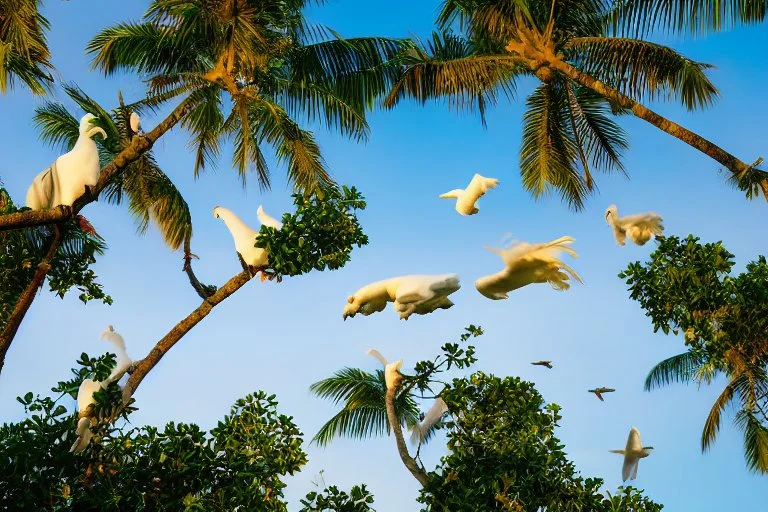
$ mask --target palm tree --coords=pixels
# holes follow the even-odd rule
[[[50,29],[49,21],[38,12],[39,0],[0,0],[0,92],[4,95],[13,87],[16,79],[25,84],[33,94],[45,94],[53,80],[49,72],[53,69],[50,59],[50,53],[47,46],[45,32]]]
[[[610,114],[633,114],[710,156],[732,172],[738,184],[750,197],[762,190],[768,200],[768,174],[746,164],[709,141],[643,106],[640,101],[662,98],[677,100],[690,110],[706,107],[716,99],[717,91],[705,74],[708,65],[690,60],[669,48],[643,40],[607,36],[613,14],[611,3],[600,0],[444,0],[437,22],[442,32],[433,35],[432,40],[409,52],[401,75],[385,99],[385,107],[392,108],[406,97],[422,101],[445,98],[452,107],[479,111],[480,115],[501,96],[513,97],[520,76],[534,76],[542,82],[527,99],[520,162],[523,185],[537,197],[555,188],[573,209],[580,209],[587,194],[594,189],[592,170],[623,171],[620,158],[627,145],[623,130],[611,119]]]
[[[690,382],[710,384],[716,375],[723,374],[728,378],[727,384],[712,406],[704,425],[701,440],[701,447],[703,452],[708,450],[714,442],[720,427],[721,412],[735,400],[740,405],[735,417],[735,423],[744,433],[744,451],[748,466],[751,470],[768,474],[768,379],[764,362],[742,349],[733,348],[726,352],[721,363],[715,363],[712,359],[693,350],[673,356],[657,364],[648,374],[645,384],[646,391],[676,382]]]
[[[234,141],[233,164],[244,182],[249,167],[255,168],[261,188],[269,188],[270,170],[262,150],[263,142],[273,147],[278,160],[286,164],[290,181],[300,190],[313,193],[332,183],[313,133],[301,127],[296,118],[324,121],[325,125],[359,141],[369,134],[365,112],[390,84],[395,72],[394,60],[408,43],[404,41],[373,37],[344,40],[328,29],[309,26],[302,13],[309,0],[153,0],[141,22],[118,24],[99,33],[89,44],[87,50],[94,55],[93,65],[107,74],[129,69],[147,78],[149,87],[148,105],[155,106],[182,95],[185,108],[181,123],[191,134],[191,145],[196,152],[195,173],[200,172],[219,155],[222,141]]]
[[[127,197],[130,212],[136,221],[138,233],[145,233],[151,221],[157,226],[166,243],[172,250],[176,250],[191,238],[192,232],[191,216],[188,205],[169,177],[160,169],[151,152],[147,151],[139,156],[113,177],[105,189],[105,195],[109,203],[120,204]],[[90,112],[98,118],[97,124],[105,130],[108,137],[104,140],[97,140],[102,166],[111,161],[130,144],[135,135],[130,128],[129,119],[132,112],[141,112],[141,104],[125,106],[119,94],[120,106],[108,112],[100,105],[75,85],[63,85],[64,92],[85,112]],[[36,108],[34,119],[44,142],[65,151],[71,149],[78,138],[79,116],[72,115],[61,103],[47,102]]]
[[[369,373],[363,370],[354,368],[345,368],[336,372],[333,377],[311,384],[310,391],[317,396],[333,400],[334,404],[343,403],[343,408],[319,429],[312,441],[321,446],[327,446],[334,437],[346,437],[362,439],[390,434],[390,424],[388,420],[385,401],[386,387],[384,372],[378,369],[375,373]],[[409,428],[419,423],[420,419],[419,407],[406,386],[399,389],[395,402],[395,411],[401,426]],[[432,429],[427,434],[426,439],[432,435]]]

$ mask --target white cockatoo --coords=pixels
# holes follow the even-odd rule
[[[638,467],[640,459],[649,456],[653,446],[643,447],[642,444],[639,430],[633,426],[630,431],[625,450],[610,450],[610,452],[624,455],[624,461],[622,471],[622,477],[623,481],[630,479],[634,480],[637,476]]]
[[[400,374],[400,370],[403,364],[403,360],[401,359],[390,363],[378,350],[370,348],[365,353],[375,358],[384,366],[385,381],[387,389],[390,389],[394,386],[399,386],[399,384],[402,379],[402,375]]]
[[[92,424],[92,418],[88,410],[89,406],[95,403],[94,394],[99,390],[105,387],[105,382],[101,382],[90,379],[84,379],[79,387],[77,397],[77,404],[79,417],[76,430],[76,434],[77,438],[70,449],[70,452],[80,452],[84,450],[91,441],[92,435],[90,428]]]
[[[79,136],[73,148],[67,153],[58,157],[50,167],[37,175],[27,192],[26,203],[32,210],[40,210],[52,208],[60,205],[71,206],[75,200],[86,192],[86,187],[90,188],[97,184],[101,170],[97,145],[91,138],[99,132],[105,140],[107,134],[102,128],[93,125],[96,118],[93,114],[87,113],[80,119]]]
[[[617,245],[624,246],[626,237],[636,244],[641,246],[650,240],[653,236],[662,234],[664,227],[662,224],[662,217],[653,212],[648,212],[639,214],[635,214],[619,217],[616,205],[610,205],[605,212],[605,218],[607,223],[612,227]]]
[[[255,247],[256,239],[258,235],[258,231],[245,224],[239,217],[230,210],[220,206],[216,206],[213,210],[214,217],[222,219],[232,235],[235,245],[235,249],[245,263],[250,267],[258,268],[268,266],[268,255],[266,249]],[[271,224],[279,230],[282,225],[263,211],[260,206],[257,212],[257,216],[263,224],[262,218],[267,218],[281,226],[279,227]]]
[[[140,116],[136,112],[132,112],[129,117],[129,126],[131,130],[132,134],[139,135],[143,135],[143,131],[141,125]]]
[[[417,424],[412,427],[411,442],[414,444],[422,444],[429,431],[435,424],[441,420],[445,413],[449,412],[447,405],[441,397],[438,397],[435,401],[430,409],[426,413],[424,418],[420,424]]]
[[[108,325],[108,327],[102,332],[100,337],[102,340],[106,340],[114,344],[117,349],[116,352],[116,365],[105,381],[106,384],[119,381],[122,377],[130,368],[133,363],[132,359],[128,355],[126,349],[125,342],[122,336],[116,331],[114,329],[112,325]]]
[[[465,216],[470,215],[477,214],[479,209],[475,203],[491,188],[496,187],[499,183],[498,179],[484,177],[479,174],[475,174],[466,189],[455,189],[440,195],[439,198],[456,199],[456,204],[455,208],[458,213]]]
[[[521,242],[506,249],[499,249],[487,248],[501,257],[505,264],[505,268],[494,274],[482,277],[475,281],[476,289],[483,295],[494,300],[507,299],[509,292],[533,283],[543,283],[548,282],[555,289],[562,291],[570,288],[569,276],[582,284],[581,278],[575,271],[557,257],[559,252],[563,251],[575,258],[578,254],[567,245],[574,241],[573,237],[565,236],[546,243],[532,244]]]
[[[386,307],[387,302],[394,302],[394,306],[401,319],[407,320],[411,314],[426,314],[440,308],[445,309],[450,307],[454,304],[446,297],[460,288],[459,278],[458,274],[441,274],[437,275],[410,275],[391,278],[375,282],[362,287],[349,297],[343,311],[343,318],[352,317],[359,313],[365,316],[381,311]]]
[[[260,205],[257,210],[257,217],[261,224],[267,226],[275,228],[276,230],[280,230],[283,225],[281,222],[269,215],[265,212],[262,205]]]

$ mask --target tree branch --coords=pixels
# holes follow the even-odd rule
[[[187,274],[190,284],[200,297],[205,300],[209,297],[214,294],[216,290],[215,287],[202,284],[197,278],[192,268],[191,261],[193,257],[197,257],[191,252],[190,241],[188,237],[184,243],[184,264],[183,269]]]
[[[65,207],[59,207],[38,211],[31,210],[0,216],[0,231],[58,223],[74,218],[84,206],[96,200],[99,194],[114,176],[149,150],[158,139],[176,125],[192,106],[188,98],[178,105],[167,118],[157,125],[154,129],[142,136],[135,136],[129,145],[117,154],[112,161],[101,170],[98,182],[91,191],[87,191],[75,201],[71,208]]]
[[[26,313],[34,300],[37,291],[43,284],[45,277],[51,266],[51,262],[61,244],[63,238],[62,233],[61,226],[57,224],[53,227],[54,232],[49,239],[45,254],[36,269],[31,280],[19,298],[11,314],[5,327],[0,335],[0,373],[4,364],[6,354],[17,332]]]
[[[429,480],[426,471],[421,467],[417,463],[410,455],[403,437],[402,428],[396,413],[395,404],[396,395],[399,388],[402,383],[402,376],[400,376],[395,385],[390,388],[387,388],[385,402],[386,400],[386,407],[389,423],[395,437],[397,448],[402,462],[411,473],[419,482],[424,488]]]
[[[177,342],[210,313],[213,308],[238,290],[253,277],[247,272],[241,272],[230,279],[210,297],[205,298],[201,304],[185,318],[174,326],[163,338],[159,340],[146,357],[137,363],[127,382],[123,392],[123,402],[127,403],[144,378],[159,362],[162,358]]]

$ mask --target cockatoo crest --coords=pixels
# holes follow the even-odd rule
[[[440,195],[439,198],[452,199],[456,199],[456,204],[455,208],[457,212],[464,216],[471,215],[478,213],[479,209],[476,204],[477,200],[481,197],[491,188],[496,187],[499,183],[498,179],[484,177],[479,174],[475,174],[466,189],[455,189]]]
[[[623,246],[627,237],[636,244],[641,246],[648,242],[652,237],[662,235],[664,228],[662,224],[662,219],[658,214],[651,212],[630,215],[619,217],[618,210],[616,205],[611,205],[606,209],[605,216],[606,222],[612,227],[617,245]]]

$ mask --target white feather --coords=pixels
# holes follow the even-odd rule
[[[505,268],[494,274],[477,279],[475,283],[476,289],[483,295],[494,300],[507,299],[509,292],[530,284],[547,282],[554,288],[561,291],[570,288],[569,277],[581,283],[581,278],[573,269],[557,257],[560,252],[565,252],[573,257],[577,257],[576,251],[567,246],[575,240],[567,235],[550,242],[544,243],[532,244],[521,242],[506,249],[487,248],[500,256],[504,262]]]
[[[412,429],[411,442],[414,444],[419,444],[423,442],[427,434],[432,427],[441,420],[444,414],[449,411],[446,402],[439,396],[435,401],[432,406],[427,412],[421,423],[413,426]]]
[[[484,177],[479,174],[475,174],[466,189],[455,189],[440,195],[439,198],[456,199],[455,210],[463,216],[477,214],[479,210],[476,204],[479,198],[483,196],[489,189],[496,187],[499,183],[498,179]]]
[[[354,316],[359,313],[365,316],[381,311],[386,307],[387,302],[393,302],[395,310],[401,319],[407,320],[412,314],[426,314],[439,309],[446,309],[454,305],[447,297],[460,288],[459,278],[458,274],[441,274],[439,275],[411,275],[396,277],[375,282],[362,287],[349,297],[343,311],[343,319]]]
[[[122,336],[116,331],[114,329],[112,325],[109,325],[101,334],[100,338],[108,341],[114,344],[116,348],[116,365],[115,367],[105,381],[105,385],[114,381],[118,381],[128,370],[133,363],[132,359],[128,355],[126,349],[125,342]]]
[[[238,216],[228,209],[223,207],[218,206],[213,209],[214,216],[222,219],[232,235],[235,245],[236,250],[247,264],[253,267],[264,267],[268,265],[268,254],[266,250],[262,248],[255,247],[255,243],[258,232],[243,222]]]
[[[391,389],[395,386],[400,375],[399,371],[402,367],[403,363],[403,359],[399,359],[399,360],[389,363],[385,366],[385,381],[387,389]]]
[[[94,393],[105,386],[104,383],[90,379],[84,379],[79,387],[77,397],[77,405],[79,418],[76,432],[77,438],[70,450],[72,452],[79,452],[85,449],[92,437],[90,430],[91,421],[88,416],[88,407],[95,403]]]
[[[89,113],[80,118],[79,136],[73,148],[68,152],[58,157],[53,164],[35,177],[27,192],[26,202],[28,207],[34,210],[48,209],[61,205],[71,206],[77,198],[84,194],[86,186],[92,187],[97,184],[101,170],[97,145],[91,137],[99,132],[106,140],[106,132],[102,129],[93,125],[94,115]]]
[[[639,430],[635,427],[632,427],[629,434],[625,450],[610,450],[610,452],[624,455],[624,459],[622,469],[622,477],[623,481],[629,479],[636,480],[639,464],[639,460],[650,455],[650,451],[653,447],[643,447],[642,444]]]
[[[143,133],[141,127],[140,117],[136,112],[132,112],[130,116],[129,123],[131,131],[135,134],[139,134]]]
[[[366,351],[366,355],[369,355],[375,358],[381,363],[383,367],[386,367],[389,363],[387,359],[378,351],[375,349],[371,348]]]
[[[625,240],[627,237],[636,244],[641,246],[648,242],[652,237],[663,233],[662,217],[653,212],[635,214],[619,217],[616,205],[610,205],[606,210],[605,214],[606,222],[612,227],[616,243],[621,246],[625,245]]]
[[[276,230],[280,230],[283,225],[281,222],[267,214],[263,209],[264,208],[260,205],[257,210],[257,217],[262,225],[263,225],[275,228]]]

